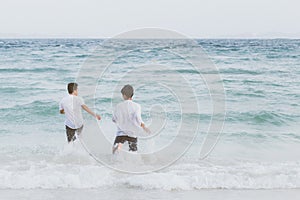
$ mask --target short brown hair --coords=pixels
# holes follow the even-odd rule
[[[129,98],[131,98],[133,96],[134,92],[134,90],[132,86],[130,85],[126,85],[122,88],[121,92],[122,94]]]
[[[78,84],[76,83],[69,83],[67,87],[69,95],[70,94],[71,94],[75,91],[73,90],[77,90]]]

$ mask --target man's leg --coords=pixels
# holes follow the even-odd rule
[[[76,129],[72,129],[67,126],[66,127],[66,131],[68,143],[70,143],[70,142],[75,140],[76,139],[75,134]]]
[[[80,128],[76,129],[76,133],[77,133],[77,135],[80,135],[83,129],[83,125]],[[75,136],[76,137],[76,136]],[[76,138],[75,139],[76,139]]]
[[[117,136],[115,139],[114,144],[112,150],[113,155],[117,150],[121,149],[122,144],[126,141],[124,137],[125,136]]]
[[[129,151],[133,151],[133,152],[137,151],[137,138],[129,137],[128,137]]]
[[[137,138],[126,136],[117,136],[114,143],[113,150],[113,155],[116,151],[116,150],[120,149],[123,143],[127,141],[129,145],[129,151],[133,151],[133,152],[137,151]]]

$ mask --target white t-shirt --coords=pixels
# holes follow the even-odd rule
[[[115,135],[120,136],[127,135],[133,137],[141,130],[141,123],[143,123],[141,116],[141,106],[131,100],[125,100],[117,105],[114,111],[113,116],[113,122],[115,122],[118,128],[117,134]]]
[[[80,128],[83,124],[82,107],[80,106],[84,105],[84,102],[82,98],[74,95],[69,95],[65,97],[64,97],[59,104],[59,110],[64,110],[66,119],[65,120],[65,125],[69,127],[69,128],[76,129]]]

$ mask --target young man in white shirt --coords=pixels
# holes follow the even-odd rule
[[[124,101],[118,104],[115,109],[113,115],[112,121],[116,124],[118,129],[116,135],[112,151],[114,155],[116,150],[120,149],[123,143],[128,142],[129,146],[129,151],[133,151],[133,152],[137,151],[137,138],[135,135],[141,127],[148,133],[150,133],[150,131],[145,125],[141,117],[141,106],[138,104],[132,101],[133,93],[134,95],[134,88],[130,85],[125,85],[121,91]]]
[[[61,114],[65,114],[66,119],[65,120],[66,133],[68,142],[74,141],[76,139],[75,132],[79,135],[81,132],[83,128],[83,124],[82,109],[83,109],[90,114],[99,120],[101,119],[100,115],[98,115],[91,111],[85,104],[82,98],[78,96],[78,84],[76,83],[68,83],[67,88],[69,95],[63,98],[59,104],[59,109]]]

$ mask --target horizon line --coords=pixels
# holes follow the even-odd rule
[[[236,40],[241,39],[246,39],[244,40],[250,39],[248,40],[255,39],[271,39],[288,39],[295,40],[300,39],[300,37],[203,37],[177,38],[167,38],[163,37],[159,38],[137,38],[139,37],[133,38],[135,37],[129,38],[119,38],[101,37],[59,37],[1,37],[0,35],[0,40],[13,39],[59,39],[89,39],[94,40],[92,39],[98,40],[96,39],[103,40],[113,39],[124,40],[142,40],[153,39],[151,40],[158,39],[217,39],[215,40],[222,39],[227,39],[231,40],[236,39]]]

